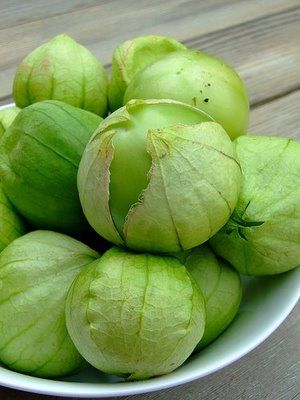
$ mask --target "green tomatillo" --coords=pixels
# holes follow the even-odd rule
[[[5,195],[2,189],[0,187],[0,252],[11,242],[17,238],[25,234],[26,230],[25,224]]]
[[[182,262],[198,284],[204,297],[206,313],[206,317],[205,330],[202,338],[195,349],[200,350],[219,336],[228,326],[231,323],[237,312],[242,298],[242,288],[240,276],[226,261],[216,257],[208,245],[202,245],[184,253],[174,255]]]
[[[122,376],[130,380],[138,380],[168,373],[180,366],[192,352],[202,336],[205,324],[205,310],[203,298],[199,287],[180,262],[173,257],[131,253],[116,247],[107,251],[102,257],[80,273],[74,282],[69,292],[66,305],[66,319],[68,331],[76,347],[87,361],[96,368],[106,373]]]
[[[102,236],[113,243],[140,251],[161,252],[173,252],[185,250],[196,246],[204,242],[213,235],[226,223],[234,208],[237,200],[240,182],[240,167],[235,157],[233,144],[224,129],[206,114],[191,106],[171,100],[139,100],[132,101],[105,119],[93,135],[84,152],[78,172],[78,189],[83,210],[91,226]]]
[[[101,117],[91,113],[58,101],[49,100],[34,104],[22,110],[7,131],[3,134],[0,144],[0,172],[3,190],[11,202],[21,214],[34,226],[38,228],[58,230],[67,233],[79,232],[88,226],[83,215],[78,196],[76,181],[78,166],[85,146],[93,132],[101,121]]]
[[[215,252],[228,261],[241,273],[251,275],[269,275],[281,273],[292,269],[300,265],[300,143],[290,139],[278,137],[246,136],[236,139],[236,150],[242,169],[242,184],[238,202],[235,210],[228,222],[210,241]]]
[[[140,36],[130,40],[125,41],[116,48],[113,55],[111,69],[111,77],[108,88],[108,95],[110,110],[114,111],[123,105],[124,94],[128,85],[136,74],[141,70],[152,63],[160,59],[165,55],[178,50],[182,50],[186,48],[185,46],[174,39],[166,36],[146,35],[148,36]]]
[[[6,107],[0,110],[0,138],[3,134],[8,128],[12,123],[20,111],[20,110],[18,107],[14,106],[8,106],[10,107]]]
[[[83,363],[83,359],[76,349],[67,332],[65,321],[65,302],[68,291],[75,277],[85,268],[98,257],[98,254],[83,244],[68,236],[49,231],[35,231],[15,240],[0,253],[0,280],[1,284],[0,297],[0,361],[13,370],[41,377],[58,377],[78,370]]]
[[[66,34],[62,34],[55,37],[48,42],[37,48],[27,55],[17,68],[14,80],[13,95],[15,101],[18,107],[23,108],[31,104],[44,100],[58,100],[103,116],[107,114],[107,77],[105,69],[93,54],[85,47],[78,43]]]
[[[166,55],[158,61],[154,62],[136,74],[130,82],[125,93],[123,103],[125,104],[131,99],[174,99],[194,106],[206,112],[213,117],[215,121],[221,124],[232,139],[237,137],[246,133],[248,123],[249,109],[249,105],[248,96],[244,84],[234,69],[215,57],[202,52],[190,50],[181,50]]]

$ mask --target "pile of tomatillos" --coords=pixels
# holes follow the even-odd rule
[[[16,105],[0,110],[0,362],[12,370],[42,377],[57,377],[76,372],[88,363],[103,372],[132,380],[144,379],[168,373],[180,366],[193,352],[200,351],[220,335],[236,315],[242,298],[241,274],[257,276],[279,274],[297,267],[300,261],[300,143],[287,138],[247,135],[249,107],[248,96],[242,81],[234,69],[208,54],[189,49],[172,38],[160,36],[145,36],[126,41],[116,48],[113,55],[110,80],[101,64],[90,51],[66,35],[60,35],[31,52],[16,69],[13,94]]]

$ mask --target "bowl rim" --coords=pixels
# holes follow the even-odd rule
[[[180,376],[170,374],[143,381],[114,383],[88,383],[59,381],[34,377],[5,369],[0,367],[0,385],[10,388],[40,394],[68,397],[97,398],[124,396],[147,393],[167,389],[187,383],[214,373],[233,363],[238,360],[258,346],[270,336],[281,324],[287,317],[296,305],[300,297],[300,284],[297,289],[292,293],[289,301],[283,305],[278,314],[270,326],[259,334],[252,337],[247,343],[242,346],[237,347],[237,350],[223,358],[221,362],[215,362],[213,366],[199,371],[195,370],[184,373]],[[295,271],[300,272],[300,266]]]

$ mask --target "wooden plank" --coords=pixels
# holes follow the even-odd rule
[[[62,31],[69,33],[82,43],[87,45],[105,65],[110,62],[112,51],[116,45],[126,39],[137,35],[153,33],[170,35],[184,41],[190,41],[194,36],[207,35],[221,29],[227,29],[238,24],[252,21],[256,18],[288,10],[298,4],[300,0],[257,0],[247,1],[213,0],[209,2],[181,0],[174,0],[168,3],[158,1],[134,0],[122,1],[113,0],[91,7],[37,20],[26,22],[17,26],[0,29],[0,98],[6,98],[11,92],[12,82],[15,68],[22,58],[34,48]],[[239,31],[243,32],[243,26],[239,25]],[[239,53],[239,48],[234,46],[235,51]],[[211,48],[210,52],[214,53],[215,49]]]
[[[176,399],[185,400],[269,400],[300,400],[300,364],[299,360],[300,346],[299,338],[300,332],[300,304],[298,304],[292,313],[276,332],[260,346],[240,360],[220,371],[209,376],[184,385],[163,391],[140,395],[123,397],[124,400],[172,400]],[[0,387],[1,400],[41,400],[44,396],[20,392]],[[63,400],[63,398],[48,396],[48,400]]]
[[[249,132],[255,134],[259,134],[271,136],[284,136],[300,140],[300,116],[299,112],[300,108],[300,89],[285,96],[268,103],[257,106],[251,111],[250,116]]]
[[[16,0],[1,0],[0,29],[8,27],[12,27],[23,24],[29,21],[36,21],[41,19],[72,12],[77,10],[81,10],[99,4],[104,2],[97,0],[74,0],[70,1],[52,0],[49,3],[49,0],[28,0],[24,1]]]

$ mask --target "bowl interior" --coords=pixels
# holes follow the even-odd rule
[[[300,267],[294,270],[277,276],[254,278],[244,277],[243,281],[244,295],[238,314],[226,331],[216,340],[199,353],[192,356],[179,368],[170,374],[145,381],[133,382],[127,382],[117,377],[103,374],[94,369],[89,367],[77,374],[57,380],[50,380],[32,377],[11,371],[0,366],[0,385],[27,391],[52,395],[76,397],[101,397],[120,396],[141,393],[168,388],[205,376],[218,370],[235,361],[256,347],[264,340],[279,326],[292,310],[300,296]],[[1,109],[13,105],[0,106]]]
[[[90,367],[75,375],[65,377],[59,380],[47,380],[23,375],[0,367],[0,385],[33,392],[63,396],[82,397],[100,397],[119,396],[147,392],[171,387],[205,376],[235,361],[257,346],[271,334],[289,314],[299,299],[300,293],[300,267],[294,270],[277,276],[254,278],[243,278],[244,296],[239,312],[229,328],[215,341],[199,353],[192,356],[179,368],[170,374],[145,381],[133,382],[125,382],[119,378],[103,374]]]

